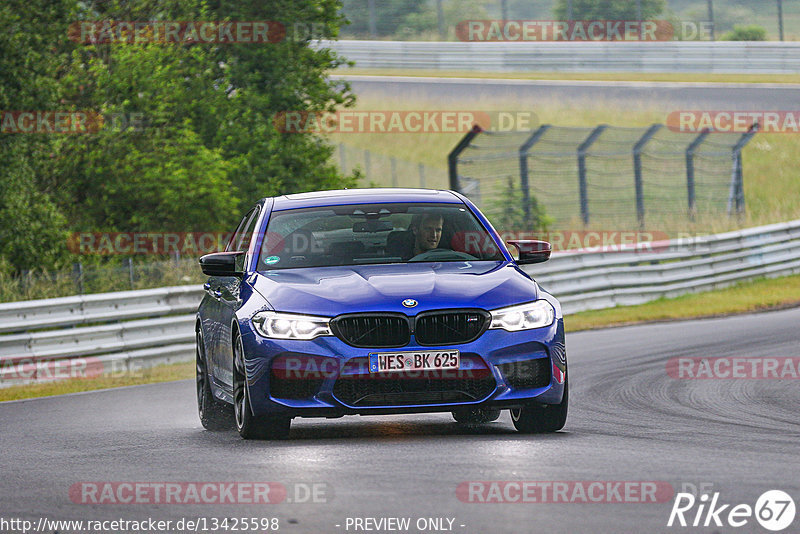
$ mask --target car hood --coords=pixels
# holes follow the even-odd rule
[[[332,317],[344,313],[385,311],[390,312],[401,312],[411,315],[427,310],[449,308],[480,308],[489,310],[534,300],[538,297],[538,288],[535,282],[510,262],[461,262],[427,263],[344,266],[278,270],[259,272],[252,283],[255,289],[266,298],[271,308],[279,311]],[[402,303],[405,299],[415,299],[419,304],[411,308],[404,307]]]

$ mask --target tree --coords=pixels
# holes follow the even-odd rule
[[[638,11],[637,0],[572,0],[572,20],[636,20]],[[641,0],[642,20],[651,20],[661,15],[666,7],[666,0]],[[568,0],[557,0],[554,10],[554,17],[559,20],[567,20]]]
[[[328,79],[327,72],[345,62],[331,51],[311,44],[312,38],[336,39],[342,19],[338,0],[243,0],[229,4],[214,0],[111,0],[100,2],[71,0],[7,0],[0,4],[0,79],[0,110],[85,111],[105,117],[99,130],[81,134],[57,135],[0,133],[0,155],[6,163],[0,170],[0,257],[7,256],[0,264],[20,271],[34,266],[55,267],[65,260],[67,231],[161,231],[228,230],[259,197],[354,185],[354,176],[344,177],[329,160],[334,148],[316,133],[280,133],[273,120],[282,111],[331,111],[354,103],[348,84]],[[284,23],[287,37],[276,42],[227,44],[213,43],[70,42],[70,22],[104,20],[139,21],[267,21]],[[299,31],[308,26],[314,33]]]
[[[518,178],[508,176],[500,195],[491,196],[487,203],[486,212],[487,216],[498,231],[546,231],[553,221],[551,217],[547,216],[543,208],[533,195],[529,193],[529,207],[530,219],[526,220],[525,211],[525,202],[522,188],[517,185]]]
[[[64,265],[66,259],[66,221],[55,204],[61,192],[53,188],[51,179],[57,140],[52,135],[15,133],[11,127],[8,132],[0,133],[0,158],[4,162],[0,169],[0,259],[0,268],[16,272],[23,270]],[[66,22],[72,17],[71,0],[8,0],[0,5],[0,24],[4,29],[0,34],[0,112],[54,109],[63,94],[56,76],[67,57]]]

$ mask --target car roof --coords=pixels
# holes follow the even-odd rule
[[[274,198],[273,210],[277,211],[291,209],[354,204],[384,203],[397,202],[422,203],[448,203],[461,204],[462,200],[451,191],[445,190],[418,189],[408,188],[370,188],[368,189],[349,189],[322,191],[285,195]]]

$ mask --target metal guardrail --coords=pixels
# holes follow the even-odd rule
[[[18,331],[27,331],[62,326],[75,326],[84,324],[168,315],[196,310],[202,291],[201,286],[178,286],[164,288],[96,294],[6,303],[0,303],[0,334]]]
[[[319,46],[330,48],[355,63],[358,68],[383,68],[482,71],[644,72],[670,72],[791,74],[800,72],[800,43],[792,42],[676,41],[644,42],[430,42],[341,40],[337,41],[322,41]]]
[[[194,356],[194,313],[203,295],[202,286],[177,286],[163,288],[6,303],[0,304],[0,387],[67,376],[89,376],[129,372],[159,364],[191,360]]]
[[[639,244],[617,252],[574,252],[554,253],[549,263],[525,268],[543,287],[558,297],[566,314],[621,305],[639,304],[662,297],[672,297],[692,292],[721,288],[745,280],[761,277],[772,277],[800,273],[800,220],[693,239],[691,243],[679,240]]]
[[[0,387],[46,378],[53,369],[46,366],[59,363],[69,368],[91,365],[101,372],[122,372],[163,363],[191,360],[194,356],[194,313],[203,293],[199,286],[178,286],[151,290],[133,291],[0,304]],[[654,299],[721,287],[756,277],[769,277],[800,273],[800,220],[699,238],[688,244],[679,240],[639,244],[611,252],[556,252],[549,263],[525,268],[542,286],[559,298],[566,314],[587,310],[642,303]],[[36,373],[26,379],[26,373]]]

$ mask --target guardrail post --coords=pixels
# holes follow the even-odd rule
[[[460,154],[483,129],[478,125],[476,124],[459,142],[448,155],[448,169],[450,190],[461,192],[457,170],[458,163],[457,161]]]
[[[607,127],[607,125],[600,125],[595,128],[578,148],[577,153],[578,165],[580,204],[582,218],[584,226],[589,223],[588,195],[587,191],[586,172],[585,158],[588,150],[591,146]]]
[[[522,193],[524,216],[524,220],[526,224],[530,224],[531,220],[530,199],[529,174],[528,159],[528,153],[535,143],[538,142],[551,126],[546,124],[541,126],[536,130],[532,134],[521,146],[519,150],[520,182]]]
[[[728,204],[728,214],[730,215],[735,204],[736,213],[740,215],[744,213],[745,209],[745,202],[743,188],[743,173],[741,157],[741,150],[745,147],[758,131],[759,125],[756,121],[750,128],[739,140],[732,149],[733,164],[731,188],[731,192]]]
[[[641,161],[641,153],[647,143],[661,128],[662,124],[653,124],[648,129],[633,147],[633,157],[637,218],[640,228],[644,228],[644,220],[645,216]]]
[[[710,130],[706,128],[691,142],[687,148],[685,156],[686,160],[687,193],[688,197],[688,213],[690,220],[694,220],[696,212],[695,199],[695,184],[694,161],[694,155],[696,151],[709,134]]]

